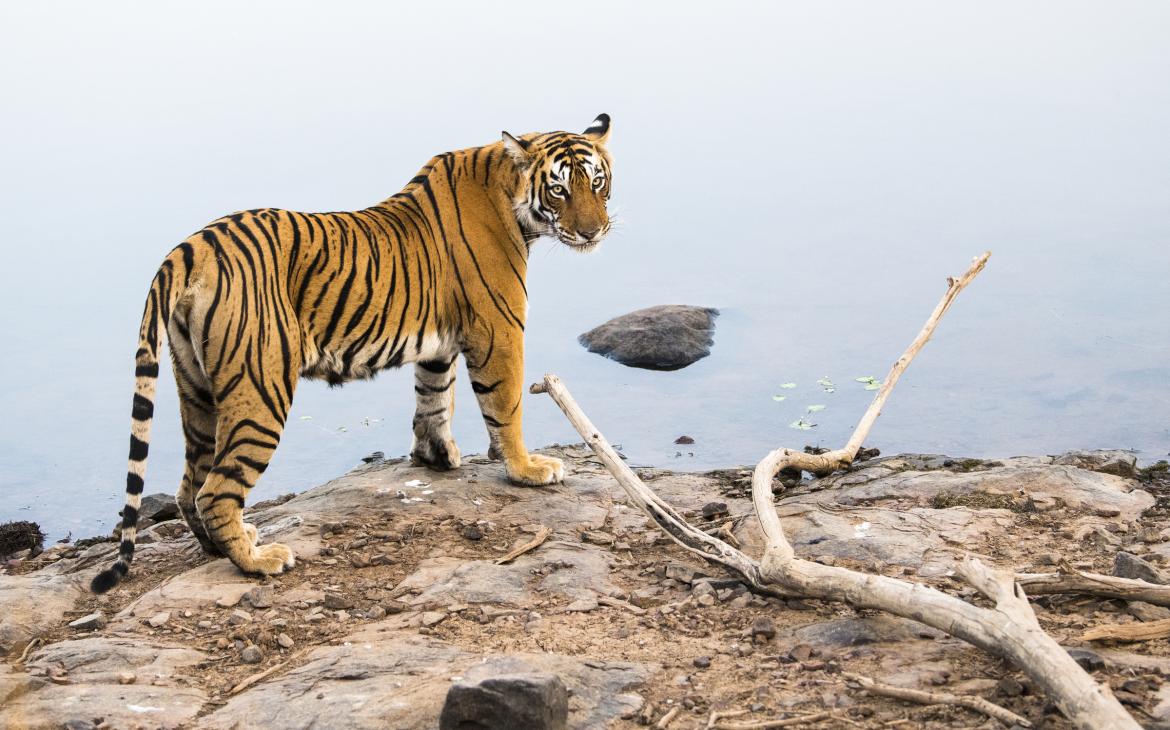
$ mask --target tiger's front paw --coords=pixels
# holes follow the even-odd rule
[[[444,471],[458,468],[461,463],[461,452],[452,438],[438,438],[426,437],[421,439],[416,437],[410,453],[412,462],[416,465],[425,466],[438,471]]]
[[[516,483],[532,486],[542,486],[563,481],[564,475],[564,463],[559,459],[538,454],[529,454],[527,463],[519,464],[512,462],[506,463],[506,469],[509,479]]]

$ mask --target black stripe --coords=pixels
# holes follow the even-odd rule
[[[221,500],[228,499],[234,500],[242,510],[245,502],[242,496],[230,493],[222,492],[213,497],[211,500],[212,504]]]
[[[135,373],[135,377],[146,377],[157,378],[159,374],[159,366],[157,362],[152,364],[136,366]]]
[[[415,388],[416,393],[420,395],[435,394],[445,393],[455,383],[455,378],[453,377],[441,386],[433,386],[418,382],[416,383]]]
[[[256,460],[242,455],[239,455],[235,457],[237,461],[261,474],[265,471],[269,463]]]
[[[133,397],[132,419],[142,421],[150,420],[153,416],[154,405],[151,400],[139,394],[135,393]]]
[[[487,414],[483,414],[483,420],[490,426],[497,428],[503,427],[505,425],[493,417]]]
[[[123,517],[123,526],[125,527],[136,526],[138,519],[138,509],[127,504],[123,509],[122,515]]]
[[[130,495],[140,495],[144,490],[144,481],[142,477],[128,471],[126,492]]]
[[[431,373],[438,374],[444,374],[450,369],[455,359],[453,359],[445,362],[436,360],[430,361],[421,361],[417,363],[418,366]]]
[[[492,392],[504,381],[500,380],[494,383],[487,385],[474,381],[471,383],[473,391],[477,394],[487,394]]]
[[[130,441],[129,459],[135,461],[141,461],[146,459],[149,447],[149,443],[141,440],[131,434]]]

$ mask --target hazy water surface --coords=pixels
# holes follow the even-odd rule
[[[122,501],[136,331],[150,277],[170,247],[218,215],[255,206],[327,211],[363,207],[393,194],[433,153],[495,141],[500,131],[581,130],[602,110],[614,117],[615,211],[624,223],[596,254],[582,257],[549,240],[534,247],[529,279],[528,377],[557,371],[598,425],[637,463],[694,468],[753,462],[775,445],[841,444],[871,396],[853,377],[882,374],[921,325],[951,275],[984,248],[995,251],[988,269],[956,305],[899,387],[870,440],[879,448],[983,456],[1057,452],[1078,447],[1132,447],[1147,461],[1170,451],[1170,7],[1158,2],[719,4],[585,3],[427,5],[398,10],[391,4],[204,3],[181,9],[154,4],[5,4],[0,11],[0,204],[4,260],[0,268],[0,489],[0,520],[35,519],[58,536],[108,530]],[[302,382],[283,442],[253,499],[302,489],[336,476],[374,449],[400,455],[409,447],[413,394],[409,370],[335,390]],[[659,303],[689,303],[722,308],[712,357],[673,374],[631,370],[583,351],[575,336],[616,314]],[[172,378],[163,372],[150,457],[147,491],[174,491],[183,451]],[[528,445],[576,440],[573,431],[546,397],[525,400]],[[466,380],[460,381],[455,433],[465,454],[485,450],[486,436]],[[826,405],[810,432],[787,427],[813,404]],[[672,441],[684,432],[697,440],[680,458]],[[838,386],[827,394],[814,381],[826,375]]]

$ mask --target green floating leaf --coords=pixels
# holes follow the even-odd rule
[[[787,382],[780,385],[781,389],[793,389],[797,387],[797,384],[793,382]]]
[[[772,398],[774,401],[779,402],[786,400],[786,396],[780,395],[773,395]]]
[[[876,381],[865,386],[865,390],[870,391],[879,389],[882,385],[882,383]]]
[[[856,383],[857,382],[869,384],[870,383],[876,382],[876,378],[873,376],[864,376],[855,378]]]
[[[827,407],[824,405],[819,404],[815,405],[809,405],[807,408],[807,412],[812,413],[823,411]]]
[[[301,416],[300,415],[299,420],[305,421],[312,420],[313,416],[309,416],[305,415],[307,416]]]
[[[342,425],[337,427],[337,430],[341,432],[345,432],[348,430],[346,426]]]
[[[817,425],[812,423],[807,422],[802,419],[798,419],[798,420],[791,423],[788,427],[800,430],[810,430]]]
[[[827,376],[817,380],[818,384],[824,387],[833,387],[834,384]]]

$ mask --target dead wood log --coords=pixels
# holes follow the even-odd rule
[[[1151,583],[1138,579],[1130,579],[1066,569],[1056,573],[1016,574],[1016,582],[1033,595],[1045,595],[1069,593],[1085,594],[1130,601],[1139,601],[1162,606],[1170,606],[1170,586]]]
[[[1170,636],[1170,619],[1163,619],[1147,622],[1136,622],[1125,624],[1113,624],[1097,626],[1086,631],[1080,638],[1084,641],[1098,641],[1107,640],[1123,642],[1139,642],[1165,638]]]
[[[583,412],[558,377],[550,374],[530,390],[549,394],[629,496],[631,502],[648,514],[665,533],[685,548],[734,571],[754,590],[775,595],[792,595],[844,602],[859,608],[872,608],[919,621],[1014,662],[1044,690],[1079,729],[1139,727],[1109,691],[1096,683],[1040,626],[1024,593],[1010,573],[994,571],[971,557],[956,568],[959,575],[995,604],[992,608],[982,608],[927,586],[798,559],[787,540],[773,502],[772,480],[781,469],[795,468],[823,476],[850,465],[902,373],[933,334],[935,328],[960,291],[981,272],[991,254],[985,252],[961,277],[948,279],[948,289],[909,348],[896,361],[845,447],[817,455],[781,448],[769,453],[756,467],[752,478],[754,507],[767,543],[760,562],[688,524],[677,512],[637,478]]]

